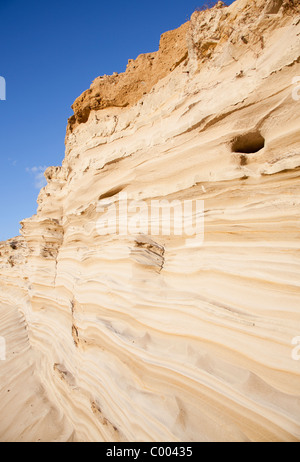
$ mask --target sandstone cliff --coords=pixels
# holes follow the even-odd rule
[[[0,361],[0,440],[127,441],[300,441],[300,362],[293,357],[293,339],[300,336],[299,241],[300,101],[295,82],[300,73],[300,6],[298,1],[268,0],[238,0],[228,8],[220,1],[212,10],[196,11],[188,22],[176,30],[162,35],[159,51],[131,60],[124,74],[100,77],[73,103],[74,116],[69,120],[66,139],[66,154],[62,166],[46,169],[47,186],[39,193],[37,215],[22,221],[22,236],[0,244],[0,335],[7,340],[7,361]],[[120,195],[149,204],[151,200],[204,200],[205,243],[188,245],[182,235],[161,236],[148,233],[100,234],[98,224],[105,207],[119,204]]]

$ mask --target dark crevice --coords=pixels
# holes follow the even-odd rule
[[[98,200],[100,200],[112,197],[118,194],[123,190],[125,189],[127,185],[122,185],[118,187],[110,190],[107,192],[101,195]]]
[[[236,137],[232,142],[232,152],[236,153],[249,154],[256,153],[265,147],[265,140],[259,131],[255,131]]]

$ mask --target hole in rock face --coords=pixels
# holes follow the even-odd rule
[[[125,189],[127,185],[122,185],[119,187],[114,188],[99,196],[98,200],[106,199],[115,196],[117,194],[118,194]]]
[[[259,131],[254,131],[256,132],[252,132],[236,137],[232,142],[232,152],[248,154],[255,153],[259,151],[264,148],[265,144],[265,140]]]

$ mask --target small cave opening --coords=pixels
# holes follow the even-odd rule
[[[125,189],[127,185],[121,185],[121,186],[114,188],[99,196],[98,200],[106,199],[114,196],[118,194],[124,190],[122,189]]]
[[[247,154],[251,154],[256,153],[265,147],[265,140],[259,131],[255,131],[236,137],[232,142],[232,152],[237,153]]]

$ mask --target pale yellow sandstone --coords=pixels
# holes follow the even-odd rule
[[[156,81],[147,81],[145,94],[131,92],[129,104],[117,104],[108,78],[104,86],[96,79],[90,91],[99,91],[102,101],[109,97],[111,104],[90,106],[86,94],[74,104],[75,113],[66,135],[66,155],[61,167],[46,170],[47,185],[39,194],[37,215],[22,222],[22,236],[0,245],[0,334],[18,345],[18,357],[0,362],[0,440],[153,441],[300,441],[300,361],[293,359],[293,339],[300,335],[300,217],[300,105],[295,80],[300,74],[300,7],[297,1],[238,0],[228,8],[219,3],[212,11],[196,12],[180,30],[185,39],[187,56],[180,36],[180,53],[185,59],[167,58],[169,71],[163,66]],[[135,200],[205,200],[205,244],[187,246],[184,236],[118,235],[100,236],[97,230],[99,197],[118,203],[120,192]],[[32,403],[39,409],[32,413],[27,403]],[[159,53],[154,60],[165,60]],[[148,56],[137,59],[141,64]]]

